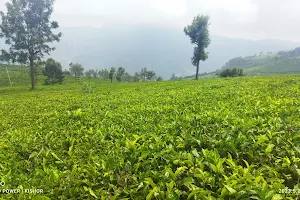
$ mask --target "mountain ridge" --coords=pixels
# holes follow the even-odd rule
[[[62,27],[58,30],[64,33],[60,43],[53,44],[57,49],[49,55],[62,63],[64,69],[67,69],[70,62],[77,62],[83,65],[87,69],[99,69],[123,66],[128,72],[133,73],[141,70],[144,66],[155,71],[159,75],[168,78],[173,74],[184,76],[195,74],[195,67],[191,64],[190,59],[192,55],[193,47],[188,37],[184,34],[183,30],[172,28],[156,26],[138,26],[136,27],[90,28]],[[211,35],[212,42],[208,49],[209,57],[207,61],[200,63],[200,73],[211,72],[221,68],[227,61],[234,57],[252,55],[261,52],[275,52],[285,50],[293,49],[300,45],[300,42],[285,41],[273,39],[261,40],[253,40],[233,38]]]

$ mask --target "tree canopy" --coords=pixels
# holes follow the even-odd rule
[[[124,77],[125,73],[125,68],[121,67],[120,66],[117,70],[116,75],[117,80],[120,82],[121,82],[123,77]]]
[[[77,63],[70,63],[69,66],[70,68],[69,69],[72,75],[76,78],[80,78],[81,75],[82,77],[84,70],[84,68],[82,67],[83,66]]]
[[[61,64],[60,63],[55,61],[54,59],[50,58],[46,61],[45,66],[45,67],[43,71],[44,76],[47,76],[47,79],[45,81],[45,85],[55,84],[58,83],[62,83],[64,78],[64,77]]]
[[[0,37],[5,39],[5,43],[9,46],[9,49],[6,53],[10,55],[9,59],[14,63],[17,62],[23,64],[29,64],[30,68],[31,84],[32,89],[34,89],[36,84],[36,71],[37,61],[39,61],[46,55],[50,55],[48,54],[56,48],[50,47],[49,44],[55,41],[59,42],[62,35],[60,32],[56,34],[52,32],[53,29],[57,29],[59,26],[57,22],[50,19],[53,9],[54,0],[12,0],[6,4],[7,12],[5,13],[1,10],[0,15],[2,20],[0,26]]]
[[[220,78],[221,77],[233,77],[244,76],[243,69],[233,68],[228,68],[224,70],[218,74]]]

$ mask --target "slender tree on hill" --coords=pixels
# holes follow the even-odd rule
[[[184,29],[185,34],[190,37],[191,41],[192,44],[196,45],[193,56],[191,60],[193,65],[196,66],[196,79],[198,79],[199,69],[199,64],[201,60],[204,61],[208,58],[208,54],[209,53],[204,50],[209,46],[210,42],[210,37],[208,28],[209,26],[209,16],[201,15],[197,15],[194,19],[191,25],[186,26]]]
[[[49,44],[55,41],[59,42],[62,35],[61,33],[56,34],[52,32],[53,29],[57,29],[59,27],[57,22],[50,19],[53,9],[54,0],[10,0],[10,2],[6,3],[7,12],[5,13],[1,11],[0,14],[2,20],[0,23],[0,37],[5,39],[5,43],[10,47],[8,52],[13,63],[16,62],[23,64],[29,64],[31,80],[31,88],[34,89],[36,84],[36,72],[37,62],[41,60],[45,55],[49,55],[55,48],[49,46]]]

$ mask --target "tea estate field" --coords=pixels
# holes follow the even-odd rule
[[[273,199],[295,199],[300,196],[300,75],[283,75],[266,77],[248,77],[192,81],[137,83],[99,83],[91,81],[54,86],[39,86],[37,90],[31,91],[26,87],[0,87],[0,199],[38,199],[42,200],[55,199],[142,199],[152,200],[177,199]]]

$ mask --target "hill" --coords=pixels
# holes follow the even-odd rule
[[[237,57],[229,60],[222,68],[212,72],[199,74],[199,78],[201,79],[214,78],[218,76],[216,74],[228,68],[238,68],[243,69],[244,73],[251,76],[254,75],[261,75],[284,74],[296,74],[300,73],[300,47],[290,51],[268,52],[265,54],[261,52],[259,55],[256,54],[252,56],[242,57]],[[186,76],[182,79],[194,79],[195,75]]]
[[[245,73],[249,75],[272,74],[283,74],[300,73],[300,47],[290,51],[282,51],[275,53],[270,52],[265,55],[263,54],[245,57],[238,57],[230,60],[220,69],[223,70],[229,68],[240,68],[244,69]]]
[[[137,27],[126,27],[94,29],[90,28],[62,28],[61,30],[64,34],[61,42],[57,44],[57,49],[52,55],[63,63],[65,67],[71,62],[78,62],[83,64],[87,68],[95,68],[93,69],[107,68],[111,66],[124,66],[131,74],[136,71],[140,71],[142,67],[147,67],[166,79],[171,77],[172,74],[183,75],[191,75],[195,73],[195,67],[191,65],[190,59],[192,55],[193,48],[187,36],[185,36],[182,30],[164,27],[148,26],[141,26]],[[211,72],[221,68],[228,60],[234,57],[251,55],[257,52],[264,52],[286,50],[293,49],[300,45],[299,43],[277,40],[265,40],[257,41],[222,37],[213,35],[211,44],[208,50],[210,52],[208,60],[200,64],[200,73]]]
[[[195,67],[191,65],[190,60],[193,49],[188,37],[184,34],[182,30],[165,27],[153,26],[139,26],[137,27],[120,27],[112,28],[104,27],[100,29],[94,28],[70,28],[62,27],[61,29],[63,36],[60,43],[54,45],[58,48],[50,55],[54,58],[63,63],[63,67],[67,69],[70,62],[79,62],[87,69],[95,69],[108,68],[112,66],[123,66],[131,73],[138,71],[145,67],[155,71],[159,75],[166,79],[170,78],[172,74],[184,76],[195,74]],[[221,68],[229,59],[239,56],[245,56],[252,55],[258,52],[273,52],[293,49],[300,45],[299,43],[289,41],[273,40],[261,40],[257,41],[241,39],[229,38],[212,35],[212,42],[208,50],[210,52],[208,60],[200,63],[200,73],[211,72]],[[1,42],[0,47],[5,45]]]
[[[80,63],[87,69],[99,69],[122,66],[126,68],[129,73],[133,73],[141,70],[144,66],[154,71],[165,79],[169,79],[173,73],[182,77],[195,74],[195,67],[191,65],[190,59],[193,49],[188,37],[184,35],[183,30],[156,26],[140,26],[138,27],[123,27],[109,28],[105,27],[101,28],[69,28],[63,27],[59,29],[64,33],[60,43],[55,43],[56,51],[52,52],[50,56],[62,63],[64,69],[68,69],[69,62],[76,62]],[[229,59],[240,56],[244,57],[249,55],[253,55],[259,52],[267,53],[293,49],[300,45],[300,43],[290,41],[274,40],[258,40],[258,41],[242,39],[230,38],[212,35],[212,42],[208,49],[209,53],[209,60],[200,63],[200,73],[211,72],[221,68]],[[5,47],[3,40],[0,43],[0,48]]]
[[[28,85],[30,84],[30,80],[29,71],[28,67],[24,66],[8,65],[0,64],[0,86],[10,86],[9,76],[13,86]],[[7,72],[6,70],[7,67]],[[8,75],[7,73],[8,71]]]

